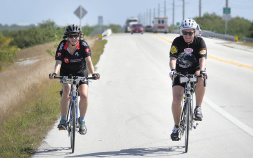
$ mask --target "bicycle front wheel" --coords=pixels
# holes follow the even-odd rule
[[[71,107],[71,117],[70,132],[70,139],[71,143],[72,153],[74,153],[75,145],[75,139],[76,125],[76,114],[75,105],[73,101],[71,104],[72,109]]]
[[[187,101],[186,104],[186,119],[185,126],[186,124],[185,133],[185,152],[187,153],[188,152],[188,148],[189,136],[190,122],[190,108],[191,106],[189,101]]]

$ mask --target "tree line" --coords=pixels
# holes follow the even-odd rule
[[[230,18],[232,19],[227,22],[227,34],[231,35],[238,36],[241,41],[244,37],[252,37],[253,39],[253,21],[248,20],[244,18],[239,17]],[[206,30],[211,31],[222,34],[225,34],[225,22],[226,21],[222,20],[222,17],[215,14],[216,13],[208,14],[210,13],[206,13],[201,17],[197,17],[193,18],[200,26],[202,30]]]
[[[50,20],[48,20],[38,24],[38,26],[32,25],[28,27],[18,27],[17,25],[13,25],[9,27],[6,25],[1,25],[0,23],[0,71],[2,70],[2,66],[3,62],[13,62],[13,58],[15,58],[16,54],[16,52],[20,49],[21,49],[37,45],[55,41],[60,41],[62,38],[65,31],[66,26],[56,26],[55,22]],[[82,27],[82,31],[84,35],[86,37],[90,35],[94,30],[99,30],[98,26],[88,26],[88,25]],[[121,26],[111,24],[113,25],[107,26],[103,26],[102,30],[109,28],[111,28],[114,33],[120,32],[120,30]]]

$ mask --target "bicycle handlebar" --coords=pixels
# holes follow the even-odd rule
[[[84,79],[90,79],[95,80],[95,77],[94,76],[90,77],[86,77],[76,76],[54,76],[54,79],[65,79],[63,78],[68,79],[74,79],[72,80],[81,79],[81,80]]]
[[[174,76],[173,74],[173,83],[174,81],[175,76],[177,76],[177,75],[181,77],[193,78],[202,77],[204,78],[204,87],[206,87],[206,82],[207,76],[206,75],[202,75],[188,74],[182,74],[178,72],[175,72]]]
[[[69,83],[67,84],[77,83],[73,81],[75,81],[79,82],[80,81],[84,81],[82,82],[87,81],[90,79],[95,80],[95,79],[94,75],[93,77],[88,77],[74,76],[54,76],[54,79],[60,79],[61,83]]]

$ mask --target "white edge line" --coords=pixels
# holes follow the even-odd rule
[[[211,107],[216,111],[222,115],[222,116],[226,118],[240,128],[246,132],[250,135],[253,136],[253,129],[248,126],[242,122],[237,119],[233,116],[225,111],[213,102],[207,98],[205,97],[204,96],[204,101]]]

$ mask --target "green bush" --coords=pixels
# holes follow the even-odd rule
[[[13,38],[9,38],[2,36],[0,36],[0,72],[2,69],[2,62],[13,62],[13,58],[17,57],[16,56],[16,51],[18,51],[18,48],[15,46],[10,46],[10,42],[14,41],[13,40]]]
[[[227,34],[237,36],[240,38],[238,39],[243,39],[244,36],[253,36],[253,23],[250,21],[246,19],[239,17],[233,17],[227,24]],[[222,17],[215,14],[216,13],[209,14],[207,13],[202,16],[203,17],[198,17],[194,18],[196,21],[200,26],[202,30],[206,30],[213,31],[217,33],[224,34],[225,32],[225,22],[226,21],[222,20]]]

